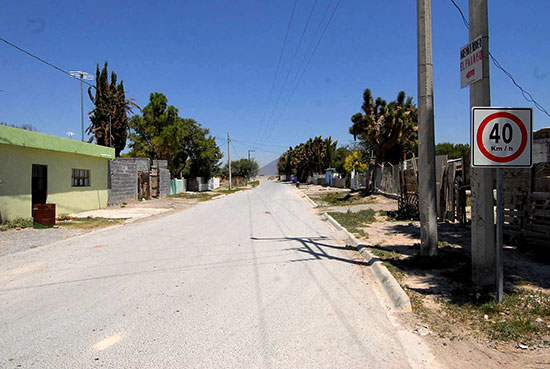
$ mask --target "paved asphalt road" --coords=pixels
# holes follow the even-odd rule
[[[402,338],[402,330],[392,323],[371,287],[373,283],[341,243],[332,230],[290,186],[267,181],[259,188],[201,204],[192,208],[148,221],[96,232],[0,258],[0,368],[363,368],[408,368],[410,364],[427,365],[422,357],[415,361],[406,354],[406,345],[414,346],[409,352],[421,352],[423,344]]]

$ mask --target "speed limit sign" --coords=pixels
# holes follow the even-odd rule
[[[471,117],[471,162],[473,167],[532,167],[532,108],[505,108],[483,107],[473,107]]]

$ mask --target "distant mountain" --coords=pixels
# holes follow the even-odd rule
[[[273,161],[267,164],[261,168],[259,170],[259,174],[262,175],[276,175],[278,174],[278,170],[277,166],[279,158],[278,160],[278,158]]]

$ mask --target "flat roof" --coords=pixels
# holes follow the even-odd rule
[[[79,141],[55,136],[7,126],[0,125],[0,144],[10,145],[37,149],[48,150],[67,153],[99,157],[109,159],[115,157],[115,149],[108,147]]]

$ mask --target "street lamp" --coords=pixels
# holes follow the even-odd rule
[[[80,71],[70,71],[70,75],[74,77],[75,78],[80,79],[81,95],[81,127],[82,131],[81,136],[81,141],[84,141],[84,113],[83,100],[84,102],[83,93],[83,80],[92,80],[94,79],[93,75],[90,74],[86,72]]]

